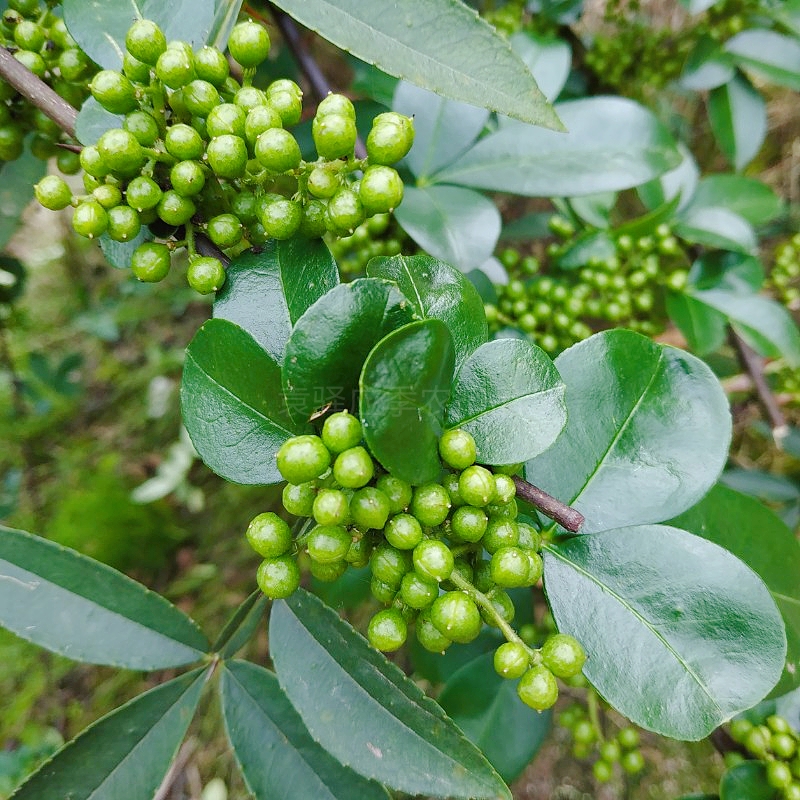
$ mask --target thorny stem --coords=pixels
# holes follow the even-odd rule
[[[517,496],[534,506],[567,530],[574,532],[579,531],[585,519],[581,513],[518,476],[511,477],[515,483]]]

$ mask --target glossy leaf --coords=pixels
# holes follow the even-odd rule
[[[413,306],[415,315],[422,319],[434,318],[442,321],[449,327],[456,353],[456,365],[462,363],[465,358],[487,340],[487,325],[480,296],[466,276],[448,264],[426,255],[408,256],[397,256],[371,259],[366,270],[369,276],[393,281]]]
[[[364,361],[371,350],[384,336],[411,320],[413,311],[409,302],[391,282],[373,278],[365,278],[342,284],[329,291],[308,309],[294,326],[286,346],[286,355],[282,370],[282,381],[290,416],[299,423],[307,421],[315,411],[327,405],[351,410],[356,407],[358,383]]]
[[[696,506],[670,521],[671,525],[682,528],[717,544],[734,554],[758,574],[765,583],[782,615],[786,628],[788,646],[786,667],[773,695],[783,694],[800,685],[800,546],[793,532],[770,510],[755,499],[718,484]]]
[[[572,210],[580,219],[597,228],[606,229],[611,227],[610,214],[616,203],[618,195],[613,191],[569,199],[569,205]]]
[[[341,764],[314,741],[297,713],[280,687],[274,673],[246,661],[233,661],[223,668],[220,687],[223,713],[227,735],[249,789],[258,800],[284,800],[288,798],[313,798],[317,800],[348,800],[357,796],[361,800],[387,800],[387,792],[376,783],[366,780]]]
[[[511,799],[511,794],[481,753],[465,739],[436,703],[429,699],[399,669],[374,649],[329,607],[301,589],[285,601],[275,602],[270,619],[271,654],[281,686],[307,726],[312,737],[329,753],[359,773],[399,791],[437,797]]]
[[[725,84],[733,78],[735,74],[733,59],[730,54],[724,52],[719,43],[709,36],[703,36],[697,42],[692,51],[686,59],[680,79],[680,83],[684,88],[695,91],[702,91],[716,88]]]
[[[786,641],[782,619],[767,589],[759,577],[733,555],[717,545],[679,529],[659,524],[608,530],[597,535],[574,537],[560,545],[545,547],[545,591],[559,630],[577,637],[589,655],[583,673],[609,703],[639,726],[676,739],[701,740],[719,725],[758,702],[776,684],[784,664]]]
[[[150,19],[160,25],[168,41],[176,39],[190,42],[194,48],[204,44],[213,23],[214,15],[214,0],[176,0],[168,5],[158,0],[64,0],[63,5],[64,20],[70,33],[84,51],[94,61],[104,69],[120,70],[125,49],[125,35],[136,18]]]
[[[447,428],[464,428],[475,438],[479,463],[503,465],[521,462],[533,458],[551,446],[566,424],[565,387],[553,363],[544,351],[525,340],[500,339],[483,344],[462,365],[455,378],[445,420]]]
[[[688,205],[694,193],[700,177],[700,170],[692,154],[683,143],[679,143],[678,150],[681,157],[681,162],[677,167],[665,173],[660,177],[637,188],[638,193],[646,207],[655,211],[668,207],[670,202],[674,202],[674,208],[680,209]]]
[[[691,243],[703,245],[707,247],[746,253],[753,253],[757,247],[756,235],[751,225],[737,213],[722,207],[698,207],[691,205],[679,217],[673,231],[682,238]]]
[[[263,619],[269,600],[257,589],[239,606],[227,622],[212,646],[212,652],[219,653],[221,658],[232,658],[250,639]]]
[[[441,470],[438,452],[438,439],[443,431],[444,408],[448,398],[454,367],[454,350],[451,336],[445,323],[435,318],[429,318],[403,327],[381,340],[370,353],[363,367],[360,383],[360,416],[364,430],[364,437],[371,452],[388,472],[415,485],[436,480]]]
[[[282,481],[275,462],[275,454],[286,439],[303,431],[290,420],[282,393],[278,392],[281,376],[279,364],[244,330],[224,319],[211,319],[200,328],[187,349],[181,386],[182,417],[195,449],[206,464],[215,472],[230,481],[246,484],[270,484]]]
[[[566,246],[563,252],[558,255],[557,260],[559,269],[577,269],[583,267],[591,260],[605,260],[616,256],[617,252],[615,241],[606,231],[592,231],[577,236]]]
[[[47,172],[47,163],[33,156],[27,148],[16,161],[1,163],[0,171],[0,249],[4,248],[17,229],[23,212],[34,197],[34,186]]]
[[[409,168],[418,179],[424,178],[451,162],[471,145],[482,131],[489,118],[489,111],[483,108],[447,99],[405,81],[400,81],[395,91],[392,109],[414,119],[414,143],[405,160]]]
[[[732,54],[740,64],[769,81],[787,87],[796,91],[800,90],[800,42],[795,38],[770,30],[752,28],[741,32],[727,41],[725,45],[726,51]]]
[[[600,97],[567,102],[557,105],[558,112],[568,130],[566,134],[544,130],[519,123],[510,123],[482,139],[463,156],[435,176],[437,182],[530,196],[576,196],[630,188],[646,182],[676,166],[681,159],[669,131],[648,110],[634,102],[623,98]]]
[[[758,291],[763,285],[765,274],[763,265],[756,257],[730,252],[713,252],[704,254],[693,263],[688,276],[688,283],[694,289],[704,290],[717,288],[748,295]]]
[[[540,91],[527,68],[503,38],[471,9],[456,0],[427,0],[423,6],[415,0],[403,0],[390,4],[363,3],[358,0],[280,0],[276,4],[303,25],[313,30],[337,46],[386,72],[449,98],[503,113],[532,124],[561,130],[557,116]],[[441,31],[447,30],[448,46],[442,48]]]
[[[771,188],[759,180],[740,175],[728,174],[718,174],[705,177],[700,181],[692,198],[690,208],[707,207],[716,207],[725,208],[737,214],[754,226],[764,225],[780,216],[783,210],[783,203]]]
[[[151,671],[199,661],[208,649],[208,642],[195,623],[165,599],[108,566],[55,543],[22,531],[0,526],[0,624],[25,639],[74,660]]]
[[[710,92],[708,104],[708,110],[711,127],[718,144],[730,163],[740,172],[753,159],[760,149],[766,136],[767,126],[766,105],[760,94],[743,75],[737,74],[730,82]]]
[[[572,55],[570,45],[562,39],[541,37],[526,31],[519,31],[511,35],[509,40],[512,47],[528,67],[535,78],[540,89],[551,103],[558,97],[566,82],[572,66]]]
[[[720,783],[720,800],[778,800],[780,793],[771,787],[767,781],[765,764],[760,761],[747,761],[737,765],[726,772],[723,776]]]
[[[402,228],[421,248],[435,257],[452,264],[465,272],[478,267],[492,255],[499,237],[502,223],[499,211],[493,202],[479,193],[463,187],[434,185],[421,188],[406,186],[403,202],[395,211],[395,217]]]
[[[208,43],[224,51],[232,28],[236,24],[239,13],[243,4],[243,0],[215,0],[215,7],[214,18],[208,36]]]
[[[276,362],[281,363],[292,326],[312,304],[340,282],[336,263],[323,241],[298,238],[286,241],[270,241],[257,252],[251,251],[241,255],[232,261],[228,269],[225,283],[214,301],[214,317],[230,320],[245,330],[265,349]]]
[[[663,346],[630,331],[616,330],[597,334],[563,352],[554,362],[566,385],[567,425],[553,446],[525,466],[527,480],[579,510],[587,518],[581,532],[591,533],[627,525],[662,521],[694,505],[715,482],[725,464],[731,435],[731,421],[726,396],[710,369],[696,357],[672,347]]]
[[[81,144],[90,145],[95,144],[102,134],[111,129],[122,128],[125,117],[121,115],[113,114],[102,107],[91,95],[83,104],[78,114],[75,125],[76,137]]]
[[[154,796],[179,748],[197,707],[205,680],[205,670],[198,669],[163,684],[135,698],[94,723],[48,761],[22,785],[14,795],[16,800],[111,800],[117,798],[142,798]]]
[[[725,343],[729,321],[725,315],[687,293],[668,291],[666,297],[666,309],[669,317],[676,325],[684,336],[691,350],[701,356],[714,352]]]
[[[447,682],[438,698],[439,703],[448,715],[489,760],[504,780],[509,783],[519,776],[535,755],[550,731],[552,723],[552,712],[538,713],[521,702],[516,690],[517,682],[501,678],[493,668],[493,653],[489,652],[476,658],[457,671]]]

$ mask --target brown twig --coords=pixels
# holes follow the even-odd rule
[[[55,92],[22,64],[4,47],[0,47],[0,77],[8,83],[34,105],[42,111],[69,135],[74,137],[77,111]]]
[[[766,380],[763,369],[764,361],[735,331],[730,330],[730,340],[737,353],[739,360],[751,379],[759,400],[769,420],[772,430],[772,437],[779,448],[782,441],[788,434],[789,430],[786,420],[780,407]]]
[[[534,506],[567,530],[574,532],[579,531],[585,519],[581,513],[518,476],[512,476],[515,484],[517,496]]]

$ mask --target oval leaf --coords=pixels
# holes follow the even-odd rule
[[[780,216],[783,210],[783,203],[770,187],[759,180],[741,175],[729,174],[718,174],[705,177],[699,183],[691,201],[690,208],[703,207],[718,207],[725,208],[739,215],[752,225],[762,226]]]
[[[149,19],[159,24],[167,39],[188,41],[195,48],[205,43],[214,20],[214,0],[179,0],[166,4],[160,0],[63,0],[64,20],[70,33],[86,54],[104,69],[120,70],[125,49],[125,36],[132,23],[138,18]]]
[[[555,100],[567,82],[572,64],[572,55],[570,45],[563,39],[538,36],[527,31],[518,31],[511,36],[509,40],[513,49],[517,52],[533,74],[540,88],[550,102]]]
[[[238,325],[248,333],[280,364],[283,360],[285,347],[294,324],[311,305],[340,282],[335,260],[323,240],[298,237],[287,241],[271,240],[258,251],[249,251],[234,259],[228,268],[225,284],[215,298],[213,310],[214,317],[228,320]]]
[[[796,91],[800,91],[800,42],[795,38],[769,30],[752,28],[741,32],[727,41],[724,49],[733,55],[743,66],[748,67],[754,72],[772,82],[785,86]]]
[[[697,358],[676,348],[660,345],[631,331],[617,330],[597,334],[565,351],[554,362],[566,386],[568,424],[552,448],[526,464],[526,479],[580,511],[587,518],[581,532],[590,533],[627,525],[662,521],[690,507],[703,496],[718,477],[726,461],[731,434],[731,420],[726,396],[711,370]]]
[[[392,281],[412,304],[416,315],[423,319],[434,318],[442,321],[449,327],[456,353],[456,363],[460,364],[471,353],[486,341],[488,329],[481,298],[474,286],[465,275],[448,264],[426,255],[408,256],[397,256],[371,259],[367,267],[367,275]]]
[[[283,800],[288,797],[309,798],[316,800],[349,800],[356,797],[360,800],[387,800],[388,795],[381,786],[365,779],[343,766],[313,740],[303,722],[280,687],[274,674],[261,667],[242,661],[235,661],[226,665],[221,676],[221,701],[227,735],[248,787],[258,800]]]
[[[728,320],[725,315],[696,299],[688,293],[668,291],[666,295],[666,309],[669,316],[684,336],[691,350],[701,356],[714,352],[725,343],[728,330]]]
[[[462,157],[435,176],[437,182],[450,183],[481,189],[541,197],[574,196],[627,189],[644,183],[679,165],[680,157],[673,138],[651,112],[633,101],[621,98],[601,97],[571,101],[557,105],[568,131],[565,135],[517,123],[510,123],[482,139]]]
[[[205,670],[198,669],[163,684],[135,698],[94,723],[43,765],[13,796],[18,800],[112,800],[116,798],[146,798],[153,797],[177,752],[197,707],[205,680]]]
[[[396,77],[404,79],[449,98],[489,109],[534,124],[562,130],[558,118],[538,88],[529,70],[500,35],[471,9],[456,0],[428,0],[422,5],[416,0],[401,0],[391,3],[365,3],[360,0],[280,0],[276,4],[303,25],[313,30],[340,48]],[[447,30],[448,44],[443,48],[441,36],[443,30]]]
[[[720,800],[777,800],[781,795],[767,783],[766,766],[762,761],[748,761],[737,765],[724,774],[720,783]]]
[[[454,366],[453,343],[447,327],[441,320],[431,318],[410,324],[385,337],[372,351],[364,364],[361,376],[360,413],[365,439],[374,457],[392,474],[415,485],[435,480],[441,471],[438,453],[438,439],[443,430],[444,408],[449,395]]]
[[[456,376],[446,414],[446,427],[463,428],[473,435],[476,443],[479,462],[487,464],[510,464],[525,461],[538,455],[551,446],[566,424],[565,387],[553,363],[544,351],[525,340],[499,339],[482,345],[464,363]]]
[[[122,128],[125,119],[124,115],[113,114],[102,107],[96,99],[90,96],[82,105],[77,117],[75,125],[75,134],[79,142],[84,145],[94,145],[102,134],[111,129]]]
[[[481,194],[466,188],[450,186],[426,186],[421,188],[410,186],[405,189],[403,203],[394,211],[397,222],[420,247],[434,256],[457,266],[465,272],[478,267],[492,255],[498,240],[502,224],[500,214],[495,204]]]
[[[766,136],[767,126],[766,102],[748,80],[742,74],[737,74],[731,81],[709,93],[708,110],[711,127],[718,144],[730,163],[740,172],[757,154]]]
[[[371,278],[364,278],[340,285],[328,292],[309,308],[296,323],[287,342],[282,372],[282,381],[289,413],[299,424],[308,420],[315,411],[330,404],[337,408],[352,409],[356,407],[359,376],[366,357],[374,346],[387,334],[410,321],[413,313],[410,303],[392,282]]]
[[[793,532],[769,509],[753,498],[718,484],[694,507],[673,519],[668,523],[716,543],[734,554],[758,574],[765,583],[782,615],[786,629],[788,646],[786,668],[772,695],[786,694],[800,684],[800,546]]]
[[[674,229],[675,233],[687,241],[708,247],[745,253],[753,253],[757,247],[756,235],[751,225],[740,215],[726,208],[718,207],[699,207],[690,205],[677,220]]]
[[[144,670],[164,669],[197,661],[208,651],[208,642],[195,623],[161,596],[106,565],[42,538],[25,532],[0,526],[0,624],[25,639],[74,660]]]
[[[535,755],[550,731],[552,723],[552,714],[535,712],[521,701],[516,690],[516,682],[501,678],[493,668],[493,653],[487,653],[473,660],[459,670],[447,681],[438,699],[441,706],[465,734],[484,754],[507,783],[519,776]]]
[[[17,229],[23,211],[34,197],[34,186],[47,172],[47,163],[31,154],[27,147],[25,151],[16,161],[2,163],[0,167],[0,222],[0,249],[4,248]]]
[[[654,525],[610,530],[598,535],[574,537],[559,546],[545,546],[545,591],[559,630],[577,637],[589,655],[583,672],[607,701],[639,726],[673,738],[698,741],[727,720],[761,700],[777,682],[784,664],[786,640],[780,615],[762,580],[736,557],[719,546],[676,528]]]
[[[181,403],[183,420],[193,444],[203,461],[215,472],[229,481],[245,484],[273,484],[283,480],[277,468],[275,455],[285,440],[301,431],[289,417],[280,387],[280,366],[245,331],[227,320],[213,318],[200,328],[187,349],[181,385]]]
[[[435,797],[511,799],[510,792],[479,750],[466,740],[438,705],[424,695],[398,668],[375,650],[329,607],[301,589],[288,599],[274,603],[270,621],[271,653],[280,683],[314,739],[336,758],[364,776],[375,779],[398,791]]]

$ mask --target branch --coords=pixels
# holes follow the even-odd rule
[[[772,430],[772,437],[779,448],[782,441],[788,434],[789,430],[786,420],[780,407],[765,378],[763,369],[764,361],[736,332],[731,329],[730,334],[730,340],[736,351],[740,362],[751,378],[760,402],[769,420]]]
[[[572,532],[578,532],[585,519],[581,513],[560,501],[518,476],[512,476],[516,489],[517,496],[533,505],[564,528]]]
[[[6,48],[0,46],[0,77],[20,93],[33,105],[41,110],[70,136],[75,137],[75,125],[77,117],[77,111],[46,84],[19,62],[13,56]]]

